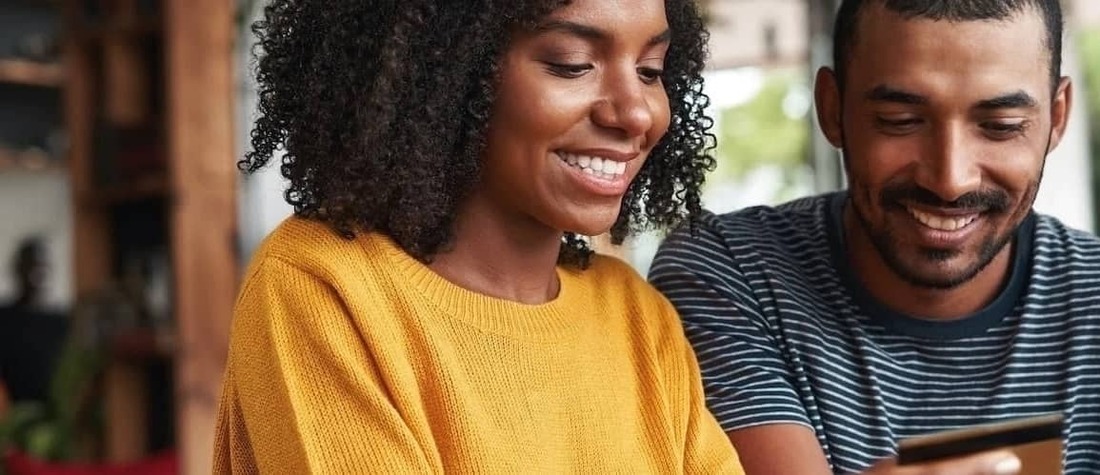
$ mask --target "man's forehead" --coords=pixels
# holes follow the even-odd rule
[[[848,60],[847,74],[850,84],[859,85],[860,94],[867,94],[873,87],[888,86],[919,94],[931,94],[939,90],[957,93],[954,89],[965,88],[968,92],[989,98],[1021,90],[1034,95],[1049,85],[1050,50],[1044,45],[1045,31],[1041,16],[1029,10],[1004,20],[980,21],[953,21],[903,17],[880,6],[869,6],[865,16],[861,16],[861,25]]]
[[[1017,55],[1028,52],[1035,52],[1049,61],[1049,47],[1046,43],[1047,33],[1041,12],[1032,7],[1026,7],[1002,19],[959,20],[935,19],[919,16],[907,16],[889,9],[881,2],[870,2],[861,9],[853,35],[852,49],[854,54],[864,50],[873,54],[886,54],[897,49],[902,44],[934,44],[942,46],[952,45],[958,49],[997,55]]]

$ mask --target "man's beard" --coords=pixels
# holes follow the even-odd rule
[[[939,290],[950,290],[970,281],[990,264],[1013,238],[1020,223],[1002,234],[992,236],[980,244],[975,262],[962,271],[952,275],[934,276],[923,275],[915,271],[900,258],[900,251],[895,244],[897,240],[890,229],[876,229],[853,198],[851,204],[858,222],[881,258],[894,274],[913,286]],[[927,248],[920,248],[917,252],[921,253],[924,259],[937,262],[944,262],[959,255],[963,250]]]
[[[948,275],[931,276],[921,274],[900,258],[899,241],[885,223],[880,229],[874,226],[866,209],[862,207],[854,191],[862,192],[865,204],[876,204],[867,187],[855,180],[849,182],[849,200],[855,217],[881,259],[894,274],[915,287],[942,290],[954,289],[970,281],[985,269],[1005,248],[1013,239],[1030,210],[1035,198],[1042,175],[1041,170],[1039,179],[1032,182],[1025,193],[1024,198],[1013,213],[1011,196],[1003,189],[989,188],[967,193],[952,202],[945,202],[934,193],[911,182],[887,186],[878,193],[877,204],[884,214],[892,210],[908,214],[907,204],[921,204],[931,208],[948,209],[955,208],[980,211],[985,219],[1002,216],[1015,222],[1004,233],[991,235],[979,244],[976,257],[970,265],[961,271]],[[945,262],[959,255],[964,250],[919,248],[920,257],[933,262]],[[848,157],[844,157],[846,170]]]

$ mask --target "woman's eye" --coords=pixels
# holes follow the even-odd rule
[[[565,78],[576,78],[581,76],[593,68],[592,64],[582,63],[577,64],[563,63],[558,63],[546,62],[548,68],[552,74]]]
[[[655,84],[661,81],[664,71],[657,68],[639,68],[638,71],[639,75],[646,84]]]

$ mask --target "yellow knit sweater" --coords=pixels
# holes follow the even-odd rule
[[[743,473],[729,441],[705,407],[697,365],[672,306],[624,263],[598,256],[587,271],[559,268],[560,296],[543,305],[524,305],[467,291],[442,278],[382,237],[374,234],[345,241],[317,223],[291,217],[265,241],[249,269],[236,308],[217,431],[214,473],[323,473]]]

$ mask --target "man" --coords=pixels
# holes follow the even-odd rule
[[[701,364],[710,406],[738,448],[748,474],[818,474],[857,472],[894,455],[899,441],[916,435],[1018,417],[1057,412],[1065,414],[1064,454],[1066,474],[1100,474],[1100,240],[1031,211],[1046,157],[1062,138],[1071,103],[1071,81],[1060,76],[1062,17],[1057,0],[844,0],[836,19],[833,68],[819,71],[814,95],[823,134],[842,151],[849,188],[843,192],[701,219],[694,235],[685,229],[671,236],[657,255],[649,277],[678,307]]]
[[[0,388],[0,400],[47,402],[55,366],[66,336],[67,326],[63,316],[45,310],[43,300],[48,270],[44,244],[38,238],[28,238],[22,242],[12,259],[11,270],[16,286],[16,298],[6,306],[0,306]]]

